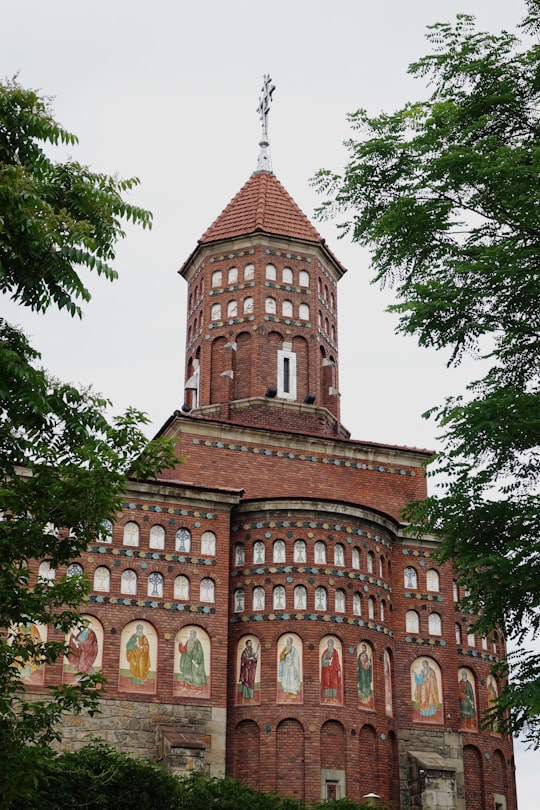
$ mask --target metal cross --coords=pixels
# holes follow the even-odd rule
[[[275,90],[275,85],[273,85],[269,74],[265,74],[263,78],[263,84],[257,110],[262,124],[262,140],[268,140],[268,115],[273,93]]]

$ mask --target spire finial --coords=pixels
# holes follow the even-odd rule
[[[273,85],[269,74],[265,74],[263,80],[263,84],[257,110],[262,124],[262,132],[261,139],[259,143],[261,150],[259,154],[257,170],[262,171],[272,172],[271,160],[270,158],[268,132],[268,116],[273,94],[275,90],[275,85]]]

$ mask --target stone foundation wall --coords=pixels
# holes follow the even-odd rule
[[[400,810],[416,810],[420,808],[427,810],[438,810],[443,807],[449,810],[465,810],[464,770],[462,736],[458,733],[440,731],[408,729],[399,731],[398,736],[400,791]],[[444,774],[439,766],[430,775],[427,768],[424,777],[424,770],[420,771],[417,756],[417,752],[423,752],[427,762],[430,754],[444,762]],[[448,778],[451,771],[455,775],[455,781],[450,792],[448,785]]]
[[[100,739],[121,751],[137,757],[154,759],[162,762],[173,770],[183,774],[193,769],[203,770],[212,776],[224,775],[225,769],[225,742],[226,710],[220,708],[121,700],[107,700],[100,703],[101,714],[91,717],[84,715],[74,716],[68,715],[63,718],[62,740],[59,747],[63,751],[74,751],[87,744],[92,737]]]

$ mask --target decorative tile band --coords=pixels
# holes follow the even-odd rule
[[[292,573],[305,574],[326,575],[341,578],[345,578],[368,583],[376,587],[382,588],[391,594],[392,588],[381,580],[368,575],[360,574],[348,569],[338,569],[304,566],[286,566],[257,567],[240,569],[231,571],[231,577],[262,575],[267,574],[288,574]],[[314,584],[315,580],[308,578],[308,584]]]
[[[252,247],[251,249],[242,251],[233,252],[210,258],[208,263],[212,263],[229,260],[236,258],[239,258],[243,256],[249,256],[254,254],[256,252]]]
[[[302,621],[313,621],[321,623],[326,623],[359,627],[373,630],[382,634],[390,638],[394,638],[393,632],[388,628],[371,621],[366,621],[351,617],[347,617],[335,616],[327,614],[320,615],[307,613],[272,613],[268,614],[244,614],[240,615],[236,614],[231,616],[229,620],[230,624],[259,622],[264,621],[283,621],[287,622]]]
[[[132,599],[121,597],[98,596],[91,594],[86,599],[87,602],[107,605],[156,609],[156,608],[194,614],[215,614],[217,608],[200,605],[192,605],[188,604],[140,599]]]
[[[502,660],[493,655],[486,652],[478,651],[474,649],[466,649],[458,647],[458,653],[464,656],[469,657],[475,658],[492,662]]]
[[[262,455],[280,458],[285,458],[300,461],[306,461],[339,467],[359,469],[376,472],[409,476],[414,477],[416,472],[408,470],[390,468],[382,465],[370,464],[342,460],[290,452],[273,450],[257,447],[193,438],[193,444],[221,449],[225,449],[251,453],[257,455]],[[423,552],[409,552],[418,556],[429,556]],[[409,553],[406,549],[402,553]]]
[[[446,641],[443,639],[426,638],[406,636],[405,641],[412,644],[419,645],[435,647],[442,647],[446,646]]]
[[[414,549],[414,550],[403,548],[401,553],[406,556],[411,555],[409,556],[420,557],[431,558],[431,553],[426,551]]]
[[[185,516],[195,517],[210,520],[217,519],[217,516],[210,512],[205,512],[186,508],[166,507],[158,506],[142,503],[124,502],[122,505],[122,509],[137,510],[148,512],[153,512],[157,514],[165,514]]]
[[[123,556],[129,558],[137,559],[183,563],[190,563],[196,565],[214,566],[217,565],[216,559],[189,557],[185,555],[167,554],[160,554],[156,552],[144,551],[138,551],[131,549],[113,547],[109,544],[104,543],[99,545],[90,547],[89,551],[98,554],[110,554],[116,556]]]
[[[440,602],[444,601],[442,595],[418,593],[410,592],[405,590],[405,598],[408,598],[425,601],[436,601]]]
[[[304,261],[308,263],[312,263],[312,258],[308,256],[303,256],[277,250],[271,249],[266,249],[265,252],[268,255],[279,256],[284,258],[297,260]]]

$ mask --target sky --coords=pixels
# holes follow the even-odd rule
[[[23,327],[42,354],[43,365],[58,378],[94,388],[112,400],[114,413],[134,405],[150,415],[149,436],[182,404],[187,285],[176,273],[203,233],[256,169],[261,125],[256,111],[263,75],[269,72],[276,86],[269,122],[273,171],[310,219],[320,200],[308,181],[319,168],[341,169],[347,157],[343,143],[350,135],[345,115],[363,106],[373,114],[393,111],[406,102],[427,97],[424,85],[407,74],[407,65],[427,52],[426,26],[454,19],[457,13],[473,14],[481,30],[513,30],[523,14],[523,3],[504,0],[333,0],[274,0],[267,4],[256,0],[129,0],[78,2],[71,0],[19,0],[3,4],[0,32],[0,76],[11,77],[49,97],[57,120],[80,138],[78,146],[54,154],[59,160],[70,156],[97,171],[141,179],[129,200],[154,212],[153,230],[126,228],[126,238],[119,244],[115,266],[120,278],[113,284],[91,276],[87,280],[93,296],[81,322],[54,311],[38,317],[2,299],[2,314]],[[370,253],[346,239],[338,240],[335,222],[314,223],[348,271],[338,288],[341,415],[353,438],[434,449],[438,446],[436,425],[420,416],[482,374],[478,361],[468,357],[459,369],[447,369],[445,353],[418,348],[413,338],[394,334],[398,317],[385,312],[393,293],[371,285]],[[519,810],[537,810],[540,752],[525,751],[516,743]]]

